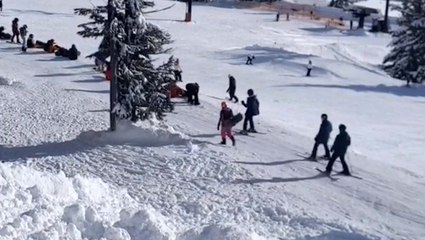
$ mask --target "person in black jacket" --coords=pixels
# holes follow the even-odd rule
[[[74,43],[68,51],[68,58],[71,60],[77,60],[79,55],[80,55],[80,53],[77,49]]]
[[[229,86],[226,92],[229,93],[230,97],[230,101],[232,101],[232,99],[235,99],[235,103],[237,103],[239,101],[236,95],[235,96],[236,86],[236,81],[234,77],[230,74],[228,75],[229,81]]]
[[[0,26],[0,39],[5,40],[10,40],[12,36],[11,34],[4,32],[5,28],[2,26]]]
[[[17,43],[21,43],[19,37],[19,23],[18,25],[19,20],[20,19],[16,18],[12,21],[12,35],[13,33],[11,40],[11,42],[15,42],[13,41],[15,37],[16,35]]]
[[[312,160],[316,160],[317,150],[318,146],[323,143],[325,150],[325,158],[330,159],[330,152],[328,146],[328,142],[330,135],[332,131],[332,125],[330,121],[328,121],[328,117],[326,113],[321,115],[322,122],[318,133],[315,138],[315,143],[310,157],[308,157]]]
[[[339,127],[340,132],[337,136],[335,140],[331,150],[333,153],[331,158],[327,165],[326,170],[327,173],[330,174],[332,170],[333,165],[337,158],[340,158],[342,166],[343,166],[343,170],[341,173],[345,175],[350,175],[350,172],[348,166],[345,161],[345,154],[349,145],[351,144],[351,139],[349,135],[346,131],[346,126],[342,123]]]
[[[242,101],[241,103],[247,108],[245,114],[245,115],[242,134],[246,134],[247,132],[247,127],[249,121],[250,127],[248,131],[249,132],[257,132],[255,129],[254,125],[253,116],[259,115],[259,102],[252,89],[247,90],[248,95],[247,102]]]
[[[201,104],[199,102],[198,95],[199,91],[199,87],[198,83],[190,83],[186,84],[186,95],[188,98],[188,103],[192,104],[193,105],[197,105]]]

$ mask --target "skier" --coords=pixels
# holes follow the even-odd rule
[[[326,173],[329,174],[331,173],[332,169],[334,163],[337,158],[340,158],[342,166],[343,166],[343,171],[340,173],[346,175],[351,175],[348,167],[345,161],[345,154],[349,145],[351,144],[351,140],[349,135],[346,131],[346,127],[344,124],[340,124],[339,127],[340,132],[337,136],[335,140],[331,150],[333,153],[331,158],[326,167]]]
[[[247,58],[246,65],[253,65],[252,61],[256,58],[255,57],[254,55],[248,55]]]
[[[197,105],[201,104],[199,102],[198,95],[199,91],[199,87],[198,83],[190,83],[186,84],[186,95],[188,98],[188,103],[192,104],[193,105]]]
[[[259,115],[259,102],[252,89],[249,89],[247,92],[248,96],[246,104],[243,100],[241,103],[248,109],[246,109],[244,121],[243,126],[242,134],[247,134],[247,132],[252,132],[254,133],[258,132],[255,129],[254,124],[253,117],[257,115]],[[249,121],[250,129],[247,131],[247,126]]]
[[[13,41],[15,36],[16,36],[17,42],[17,43],[21,43],[19,37],[19,23],[18,25],[19,20],[20,19],[16,18],[12,21],[12,35],[13,33],[11,40],[12,44],[14,41]]]
[[[223,101],[221,104],[222,110],[221,108],[219,121],[217,125],[217,130],[220,130],[220,124],[221,126],[221,137],[222,139],[221,144],[225,145],[226,143],[226,136],[230,138],[232,142],[232,145],[235,146],[235,139],[232,133],[232,129],[233,123],[232,124],[233,113],[231,109],[227,106],[226,102]]]
[[[26,43],[27,45],[26,38],[26,37],[28,33],[27,29],[27,25],[24,24],[20,29],[19,27],[19,32],[22,39],[22,51],[25,52],[26,52],[27,48]]]
[[[236,81],[234,77],[230,74],[228,75],[229,81],[229,86],[226,92],[229,93],[230,97],[230,101],[232,101],[232,99],[235,99],[235,103],[237,103],[239,101],[236,95],[235,96],[236,86]]]
[[[177,81],[182,81],[182,75],[181,77],[182,70],[179,63],[179,59],[176,59],[173,72],[174,72],[176,82]]]
[[[309,62],[307,66],[307,72],[306,76],[309,77],[311,73],[312,67],[312,62],[310,59]]]
[[[314,137],[315,142],[311,155],[308,159],[315,160],[316,160],[317,149],[320,144],[323,144],[325,149],[325,158],[330,159],[330,154],[328,146],[328,142],[332,129],[332,125],[330,121],[328,121],[328,117],[326,113],[321,115],[322,122],[318,133],[315,138]]]

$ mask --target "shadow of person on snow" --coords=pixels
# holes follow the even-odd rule
[[[269,166],[282,165],[291,163],[296,162],[303,162],[301,161],[311,162],[311,160],[307,159],[293,159],[289,160],[280,161],[268,162],[255,162],[237,161],[235,163],[250,165],[262,165]]]
[[[236,184],[247,184],[266,183],[279,183],[296,182],[301,181],[312,180],[322,178],[328,177],[327,176],[321,173],[318,174],[310,177],[298,177],[284,178],[276,177],[269,179],[262,179],[258,178],[248,179],[237,179],[231,182],[231,183]]]

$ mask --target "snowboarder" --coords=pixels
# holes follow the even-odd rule
[[[19,27],[19,32],[22,39],[22,51],[25,52],[26,52],[27,48],[26,43],[27,45],[26,38],[26,37],[28,33],[27,29],[27,25],[24,24],[20,29]]]
[[[255,57],[254,55],[248,55],[247,58],[246,65],[253,65],[252,61],[256,58]]]
[[[232,99],[235,99],[235,103],[237,103],[239,101],[237,96],[235,95],[236,87],[236,81],[234,77],[230,74],[228,75],[229,81],[229,86],[226,92],[229,93],[230,97],[230,101],[232,101]]]
[[[326,167],[326,171],[329,175],[331,173],[332,169],[334,163],[337,158],[340,158],[342,166],[343,166],[343,171],[340,173],[346,175],[351,175],[348,166],[345,161],[345,154],[349,145],[351,144],[351,140],[349,135],[346,131],[346,127],[344,124],[340,124],[339,127],[340,132],[337,136],[331,149],[333,153],[331,158]]]
[[[176,82],[177,81],[182,81],[182,75],[181,77],[182,70],[179,63],[179,59],[176,59],[173,72],[174,72]]]
[[[314,137],[315,142],[311,155],[308,159],[315,160],[316,160],[317,149],[320,144],[323,144],[325,149],[325,158],[330,159],[330,152],[328,146],[328,142],[330,135],[332,131],[332,125],[328,118],[327,114],[322,114],[321,116],[322,122],[318,133],[315,138]]]
[[[190,83],[186,84],[186,95],[188,98],[188,103],[192,104],[193,105],[197,105],[201,104],[199,102],[198,95],[199,91],[199,87],[198,83]]]
[[[254,116],[259,115],[259,102],[252,89],[249,89],[247,92],[248,96],[246,104],[243,100],[241,103],[248,109],[246,109],[244,121],[242,134],[247,134],[247,132],[251,132],[256,133],[257,131],[255,130],[253,118]],[[248,121],[250,126],[249,130],[247,130]]]
[[[307,66],[307,72],[306,76],[309,77],[311,73],[312,67],[312,62],[310,59]]]
[[[15,36],[16,36],[17,42],[17,43],[21,43],[19,37],[19,20],[20,19],[16,18],[12,21],[12,35],[13,33],[11,40],[12,44],[14,41]]]
[[[235,146],[235,139],[232,133],[232,129],[233,123],[232,124],[233,113],[231,109],[227,106],[226,102],[223,101],[221,104],[221,108],[219,121],[217,125],[217,130],[220,130],[220,124],[221,126],[221,137],[222,139],[221,144],[225,145],[226,143],[226,136],[230,138],[232,142],[232,145]]]

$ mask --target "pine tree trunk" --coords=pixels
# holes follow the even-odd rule
[[[112,33],[109,33],[110,48],[111,54],[111,63],[110,61],[111,73],[112,77],[110,83],[110,130],[115,132],[116,128],[116,115],[113,111],[117,98],[117,80],[116,76],[117,64],[117,57],[115,49],[116,44],[115,43]],[[113,0],[108,0],[108,29],[110,29],[114,16],[114,11]]]

